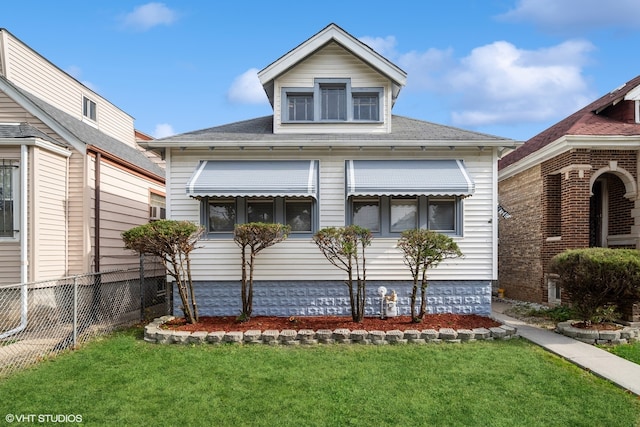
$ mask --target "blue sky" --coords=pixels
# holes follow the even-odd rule
[[[395,105],[395,114],[524,141],[595,99],[640,74],[640,0],[516,0],[381,1],[325,0],[321,2],[168,0],[160,2],[121,0],[69,0],[47,1],[25,0],[3,3],[0,25],[47,58],[134,117],[136,128],[148,134],[161,137],[273,114],[255,73],[333,22],[375,49],[408,73],[408,82]]]

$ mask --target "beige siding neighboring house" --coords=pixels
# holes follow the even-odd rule
[[[192,253],[193,278],[198,284],[200,314],[229,315],[239,314],[240,251],[232,239],[233,225],[261,218],[295,226],[290,238],[262,252],[257,258],[254,314],[275,315],[314,315],[349,314],[349,306],[344,272],[329,264],[312,240],[313,233],[324,227],[358,224],[372,229],[375,238],[367,250],[368,316],[378,310],[376,288],[397,289],[402,314],[408,314],[411,275],[396,245],[402,230],[419,227],[433,229],[450,235],[459,244],[465,258],[445,261],[430,274],[429,312],[491,314],[491,285],[497,278],[497,161],[503,150],[516,144],[511,140],[394,115],[391,110],[407,78],[405,72],[333,23],[257,73],[273,109],[273,116],[262,117],[147,142],[149,146],[165,154],[168,177],[167,200],[171,218],[201,223],[207,231],[197,250]]]
[[[151,154],[145,153],[137,143],[132,117],[61,70],[4,29],[0,29],[0,189],[3,193],[0,206],[0,285],[41,280],[50,280],[69,275],[127,267],[138,267],[138,256],[123,249],[120,232],[149,221],[151,193],[164,195],[164,170]]]

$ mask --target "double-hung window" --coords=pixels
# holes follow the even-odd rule
[[[153,192],[151,192],[149,198],[149,205],[150,221],[166,219],[166,196]]]
[[[96,103],[87,97],[83,95],[83,117],[92,121],[95,122],[97,118],[96,105]]]
[[[380,121],[380,92],[356,91],[354,89],[352,98],[353,102],[353,121]]]
[[[347,223],[358,225],[369,229],[380,236],[395,236],[406,230],[419,228],[428,229],[455,236],[462,236],[463,232],[463,199],[473,194],[476,187],[461,159],[415,159],[373,160],[357,159],[345,161],[345,187],[347,199]]]
[[[283,88],[281,93],[282,101],[282,119],[283,123],[304,122],[378,122],[381,118],[381,106],[384,92],[382,87],[369,88],[365,87],[352,87],[350,78],[315,78],[313,87],[302,88],[287,87]]]
[[[186,186],[187,194],[201,201],[201,222],[206,229],[208,238],[226,238],[231,237],[236,224],[253,223],[279,223],[291,226],[291,237],[309,237],[318,229],[318,194],[319,160],[202,160],[194,171]]]
[[[18,178],[17,167],[17,163],[12,160],[1,159],[0,162],[0,238],[14,238],[17,229],[16,204],[16,187]]]
[[[372,197],[351,196],[349,200],[350,223],[369,229],[372,233],[378,233],[382,236],[393,236],[409,229],[424,228],[450,235],[462,235],[462,198],[458,196],[418,196],[412,197],[384,196]]]
[[[316,221],[314,213],[315,201],[312,197],[208,197],[204,205],[206,211],[204,216],[209,237],[219,236],[224,237],[232,233],[236,224],[255,222],[270,223],[282,223],[291,227],[291,237],[298,236],[307,236],[314,232]]]
[[[288,112],[288,119],[291,121],[314,121],[314,108],[313,93],[290,93],[287,98]]]
[[[319,83],[321,115],[321,120],[343,121],[347,121],[347,87],[346,83]]]

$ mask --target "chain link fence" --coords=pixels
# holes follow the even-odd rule
[[[0,377],[87,341],[93,337],[111,332],[116,328],[168,313],[167,283],[163,272],[153,269],[146,270],[142,264],[140,268],[79,275],[54,280],[12,285],[0,286]]]

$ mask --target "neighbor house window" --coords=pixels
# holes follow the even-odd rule
[[[358,225],[383,236],[394,236],[406,230],[418,228],[425,228],[451,235],[462,235],[462,198],[454,196],[448,197],[421,196],[417,197],[405,197],[381,196],[376,198],[366,197],[350,197],[349,207],[351,224]]]
[[[380,121],[381,113],[380,108],[384,93],[383,88],[370,88],[364,87],[352,88],[350,79],[336,78],[319,78],[314,80],[314,86],[305,88],[297,87],[283,88],[281,93],[282,99],[282,122],[314,121],[339,121],[355,122],[362,121]]]
[[[84,117],[93,121],[96,121],[96,103],[90,99],[86,97],[83,97],[83,115]]]
[[[166,205],[165,196],[157,193],[151,192],[150,197],[149,203],[150,219],[151,221],[163,219],[166,219]]]
[[[0,160],[0,238],[13,238],[16,230],[16,207],[16,184],[18,176],[17,173],[17,163],[12,160]]]
[[[210,238],[218,235],[224,237],[229,236],[233,231],[236,224],[253,222],[272,223],[280,223],[291,226],[291,235],[309,235],[315,231],[317,222],[317,204],[313,198],[307,197],[262,197],[258,198],[238,197],[207,197],[205,205],[204,219]]]

